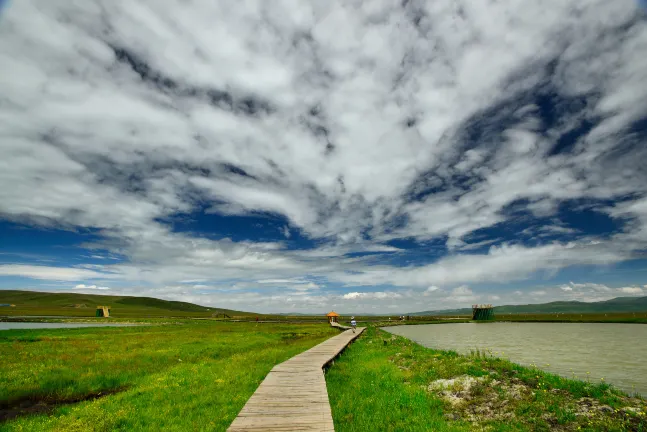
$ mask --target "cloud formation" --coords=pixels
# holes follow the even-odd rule
[[[110,290],[110,288],[108,287],[104,287],[100,286],[92,285],[79,284],[74,287],[75,289],[92,290]]]
[[[571,283],[560,286],[560,289],[567,294],[567,298],[577,299],[582,297],[584,300],[599,299],[604,299],[611,298],[615,296],[639,296],[647,294],[646,290],[639,286],[628,286],[613,288],[604,284],[592,283]]]
[[[114,278],[137,293],[155,287],[157,295],[179,295],[162,287],[177,287],[185,300],[207,287],[240,300],[241,307],[279,308],[260,301],[274,291],[304,310],[330,307],[338,298],[405,307],[412,291],[431,300],[438,286],[458,304],[478,296],[477,285],[548,278],[576,265],[601,268],[643,257],[647,246],[647,146],[647,55],[647,24],[635,3],[594,0],[530,2],[404,1],[328,2],[324,4],[252,2],[234,6],[200,0],[188,5],[177,0],[68,2],[24,1],[11,3],[3,12],[0,28],[0,138],[0,219],[36,227],[91,230],[96,236],[83,247],[121,257],[117,262],[94,266],[41,267],[19,262],[0,265],[0,275],[77,282],[88,287]],[[199,215],[240,220],[269,215],[282,219],[273,239],[234,240],[220,233],[218,221],[188,233],[175,229],[173,221]],[[558,292],[580,292],[569,284]],[[184,280],[202,280],[199,284],[183,285]],[[370,293],[359,288],[379,285]]]
[[[90,270],[74,268],[68,268],[41,266],[24,265],[0,265],[0,276],[18,276],[36,279],[59,281],[72,281],[99,278],[110,277],[110,274],[103,274]]]

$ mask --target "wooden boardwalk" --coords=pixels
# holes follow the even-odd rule
[[[349,330],[353,328],[351,327],[342,325],[336,322],[332,322],[329,324],[333,327],[340,328],[338,329]]]
[[[257,431],[320,431],[333,432],[334,428],[323,369],[325,365],[333,359],[353,340],[361,334],[364,328],[358,328],[355,334],[352,330],[347,330],[300,354],[274,367],[245,405],[228,429],[228,432]],[[344,326],[336,325],[335,327],[344,328]]]

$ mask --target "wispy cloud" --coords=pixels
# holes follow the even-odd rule
[[[109,278],[111,275],[83,269],[64,267],[55,267],[28,265],[0,265],[0,275],[5,276],[14,276],[37,279],[63,281],[75,281],[99,278]]]
[[[457,302],[480,296],[479,284],[541,279],[573,266],[604,267],[643,256],[647,246],[647,186],[645,137],[647,60],[647,25],[635,3],[594,0],[531,2],[516,1],[346,2],[226,5],[202,0],[184,6],[170,0],[144,0],[136,6],[112,1],[63,3],[23,0],[4,9],[0,29],[0,125],[0,219],[33,226],[92,230],[94,237],[85,244],[93,258],[107,263],[102,268],[33,266],[23,261],[0,266],[0,275],[98,285],[101,278],[114,278],[134,286],[156,286],[158,295],[170,295],[162,288],[200,279],[204,285],[237,288],[236,298],[254,307],[279,307],[323,308],[344,300],[376,301],[385,306],[408,305],[410,289],[431,301],[442,291]],[[201,227],[204,232],[180,232],[169,220],[198,213],[240,218],[271,214],[282,219],[272,230],[276,238],[233,241],[218,224]],[[610,227],[602,233],[593,222],[574,227],[573,214],[608,218]],[[417,262],[405,262],[398,241],[415,243]],[[433,258],[424,244],[439,241],[441,254]],[[563,295],[582,291],[571,284],[554,289]],[[300,237],[311,242],[308,247],[288,247]],[[272,296],[282,285],[293,297]],[[638,294],[631,285],[613,294]],[[451,292],[468,283],[472,293]],[[380,286],[371,294],[358,287]],[[326,291],[334,283],[342,293]]]
[[[73,287],[76,289],[96,290],[110,290],[110,287],[91,285],[80,284]]]

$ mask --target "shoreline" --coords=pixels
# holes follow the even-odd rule
[[[601,382],[608,383],[630,395],[637,394],[647,398],[647,368],[644,361],[647,351],[643,343],[647,335],[647,327],[637,327],[628,323],[572,323],[529,323],[501,322],[490,326],[470,325],[450,327],[380,327],[383,331],[403,337],[431,349],[454,351],[462,355],[468,355],[476,349],[490,356],[504,359],[525,367],[535,368],[569,379],[579,380],[590,383]]]
[[[589,383],[545,372],[541,369],[524,366],[477,351],[468,356],[451,351],[427,348],[404,337],[370,326],[364,334],[328,372],[327,377],[336,430],[359,430],[368,426],[372,417],[366,413],[374,413],[375,430],[392,425],[401,430],[476,430],[572,430],[647,431],[647,403],[643,396],[632,396],[606,383]]]

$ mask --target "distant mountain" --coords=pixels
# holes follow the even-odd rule
[[[23,315],[94,316],[97,305],[111,306],[111,315],[116,317],[157,316],[209,316],[223,313],[232,316],[248,315],[249,313],[225,309],[208,307],[180,301],[171,301],[148,297],[121,296],[101,295],[77,293],[57,293],[11,290],[0,290],[0,304],[12,304],[16,306],[10,308],[4,307],[0,308],[0,315]]]
[[[597,302],[559,301],[540,304],[512,305],[496,306],[495,313],[560,313],[603,313],[626,312],[643,312],[647,311],[647,297],[619,297],[613,299]],[[462,308],[458,309],[450,309],[417,312],[408,314],[412,316],[435,315],[471,315],[472,311],[471,308]]]

